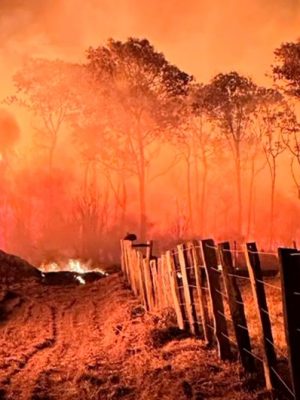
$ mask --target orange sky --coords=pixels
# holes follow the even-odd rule
[[[236,69],[245,74],[252,75],[259,82],[265,81],[264,75],[273,59],[273,50],[283,41],[297,39],[300,34],[300,0],[162,0],[41,0],[0,0],[0,38],[1,42],[0,57],[0,90],[6,94],[9,87],[9,81],[12,71],[18,67],[24,55],[67,57],[78,59],[83,57],[84,49],[91,45],[96,45],[111,37],[123,39],[129,36],[146,37],[160,50],[164,52],[169,60],[188,72],[193,74],[200,80],[205,81],[218,72]]]

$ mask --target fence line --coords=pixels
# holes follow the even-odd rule
[[[220,360],[231,360],[237,353],[245,371],[257,374],[256,361],[263,365],[263,376],[267,390],[272,394],[282,393],[289,398],[300,400],[300,342],[299,338],[300,326],[300,264],[300,251],[296,249],[278,249],[278,254],[258,251],[255,243],[247,243],[242,250],[231,250],[229,242],[216,245],[212,239],[190,241],[179,245],[158,257],[152,255],[153,242],[149,240],[146,244],[134,245],[129,241],[121,241],[121,264],[123,273],[133,292],[149,311],[158,310],[168,307],[174,308],[178,327],[204,340],[208,344],[216,346]],[[288,355],[284,355],[274,344],[271,319],[266,298],[266,288],[275,289],[282,298],[284,315],[284,324]],[[250,286],[255,303],[263,353],[259,356],[253,353],[243,299],[239,287],[244,282]],[[278,256],[280,269],[281,287],[265,281],[259,260],[262,255]],[[276,352],[283,360],[288,360],[291,384],[278,371]],[[237,253],[245,255],[248,276],[240,275],[239,269],[234,267],[236,260],[232,260]],[[282,322],[273,318],[273,323]],[[146,252],[142,253],[144,247]]]

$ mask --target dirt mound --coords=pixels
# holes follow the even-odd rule
[[[41,272],[36,268],[30,264],[26,261],[16,256],[8,254],[0,250],[0,282],[5,283],[10,283],[30,278],[39,279],[41,278]]]

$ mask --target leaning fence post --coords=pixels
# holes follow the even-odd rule
[[[276,387],[276,377],[273,370],[276,366],[276,355],[275,351],[271,325],[265,293],[261,268],[256,243],[246,243],[245,254],[254,300],[257,308],[263,347],[263,365],[266,384],[266,388],[271,391]]]
[[[220,272],[218,269],[216,247],[213,240],[210,239],[201,241],[203,258],[205,268],[207,276],[209,290],[213,314],[214,326],[214,333],[216,337],[220,360],[231,359],[232,357],[228,335],[226,319],[224,312],[223,299],[221,294],[220,279]]]
[[[278,248],[281,281],[283,300],[283,308],[285,327],[285,332],[287,344],[289,364],[292,383],[294,395],[296,400],[300,400],[300,317],[300,251],[294,249]]]
[[[145,279],[144,271],[143,266],[143,256],[141,252],[138,252],[137,255],[137,261],[138,275],[139,281],[140,297],[143,302],[144,305],[146,310],[150,309],[149,308],[147,300],[146,290]]]
[[[150,260],[146,258],[144,258],[143,261],[143,269],[144,273],[145,285],[147,301],[148,306],[149,310],[152,310],[154,307],[154,302],[153,283],[150,268]]]
[[[177,273],[175,265],[174,258],[171,252],[172,251],[167,251],[166,254],[167,266],[170,282],[170,287],[173,301],[173,305],[175,310],[178,325],[179,329],[185,329],[185,325],[183,312],[182,311],[182,307],[180,303],[180,297],[177,278]]]
[[[187,262],[186,254],[185,253],[187,249],[185,245],[182,244],[177,246],[179,263],[180,265],[180,269],[182,278],[183,290],[185,302],[185,307],[191,333],[194,335],[198,333],[198,328],[196,323],[195,312],[195,308],[193,303],[193,299],[192,290],[190,286],[187,269],[189,266]]]
[[[235,277],[232,257],[229,242],[225,242],[218,245],[221,264],[222,264],[223,278],[227,296],[229,308],[232,320],[240,357],[242,365],[247,372],[254,372],[254,361],[249,352],[251,353],[251,347],[249,335],[242,297]]]
[[[199,300],[199,304],[201,317],[201,321],[203,332],[204,339],[207,344],[210,344],[212,340],[212,333],[208,326],[209,322],[209,318],[207,304],[206,292],[208,288],[204,288],[204,277],[205,271],[203,266],[201,265],[200,248],[199,242],[195,240],[195,241],[191,242],[191,249],[195,279],[197,294]]]

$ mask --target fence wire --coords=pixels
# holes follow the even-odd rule
[[[200,263],[194,263],[195,259],[193,252],[196,249],[203,250],[203,244],[195,244],[189,243],[181,248],[177,247],[169,251],[173,257],[176,270],[176,275],[181,284],[177,285],[178,290],[185,289],[184,281],[182,282],[183,277],[181,271],[184,268],[187,272],[188,286],[190,290],[197,289],[203,290],[208,293],[203,297],[210,298],[210,287],[196,284],[189,281],[196,279],[188,272],[198,269],[204,269],[207,275],[206,267],[202,261],[204,256],[198,253]],[[183,319],[184,323],[193,324],[203,327],[203,323],[215,333],[216,327],[205,321],[201,321],[198,314],[199,308],[204,308],[208,313],[207,317],[211,322],[212,318],[211,315],[213,311],[209,302],[210,308],[206,303],[202,303],[201,298],[198,291],[197,302],[193,301],[194,297],[191,298],[192,301],[188,303],[189,308],[191,305],[197,313],[190,319]],[[220,249],[218,246],[205,243],[205,246],[216,251],[229,252],[234,255],[247,253],[263,256],[272,256],[278,258],[278,253],[273,252],[255,251],[248,249],[243,250],[235,249]],[[271,367],[272,371],[276,377],[291,395],[295,398],[295,395],[292,390],[275,368]],[[289,361],[288,357],[278,348],[270,338],[264,337],[265,341],[274,348],[276,354],[278,354],[285,362]],[[281,287],[261,279],[256,278],[256,282],[261,284],[266,288],[274,289],[280,294],[282,290]],[[230,273],[227,275],[237,280],[244,280],[251,283],[250,277],[234,273]],[[250,355],[259,362],[264,363],[263,359],[252,351],[245,348],[241,349]],[[269,317],[272,322],[284,324],[281,320],[273,318],[268,310],[260,307],[260,310]],[[223,317],[228,323],[234,324],[233,319],[220,310],[216,312]],[[232,337],[221,331],[221,335],[227,339],[233,345],[238,347],[237,343]],[[229,296],[221,290],[214,288],[214,291],[220,295],[225,299],[229,301]],[[210,267],[210,269],[219,274],[220,278],[223,274],[222,267],[218,268]],[[189,257],[185,257],[186,262],[183,266],[179,256],[181,254],[189,254]],[[236,326],[248,332],[248,327],[238,323]],[[187,303],[181,301],[178,305],[187,309]],[[234,298],[232,300],[238,304],[244,305],[244,301],[239,301]],[[300,256],[299,252],[295,252],[290,256]],[[292,293],[296,296],[300,296],[300,292],[296,292]],[[296,332],[300,332],[300,328],[296,328]],[[239,270],[235,267],[235,271]],[[182,301],[185,297],[183,295]]]

